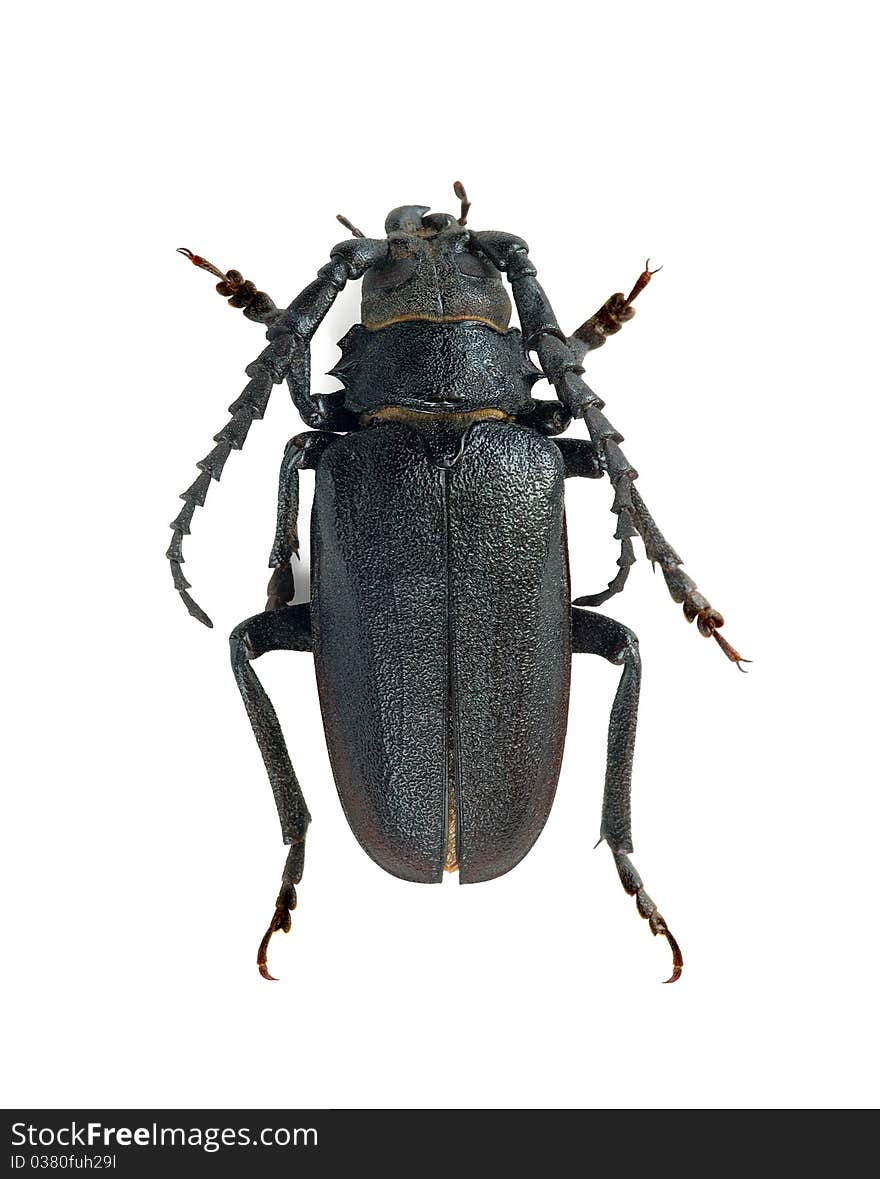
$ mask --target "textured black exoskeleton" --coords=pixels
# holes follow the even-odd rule
[[[681,974],[682,954],[631,862],[630,785],[640,679],[638,639],[624,625],[589,610],[622,590],[634,558],[632,536],[639,534],[685,616],[739,665],[742,657],[717,633],[724,621],[695,587],[633,486],[636,475],[620,448],[622,437],[603,415],[603,401],[582,381],[582,359],[635,314],[631,303],[651,278],[647,265],[628,298],[616,293],[569,338],[561,331],[521,238],[503,232],[476,232],[466,227],[468,200],[459,183],[460,218],[405,205],[388,214],[384,239],[368,239],[341,217],[354,236],[334,247],[316,279],[284,310],[234,270],[224,273],[186,250],[180,251],[221,279],[216,288],[249,318],[267,326],[268,345],[246,371],[250,379],[183,500],[168,553],[175,585],[191,614],[210,627],[182,572],[182,539],[232,450],[242,448],[252,421],[263,416],[273,384],[286,380],[295,406],[310,429],[289,441],[282,461],[267,610],[241,623],[230,635],[233,670],[273,788],[285,844],[290,846],[274,917],[258,951],[258,966],[267,978],[267,943],[275,930],[289,930],[302,870],[309,814],[272,706],[254,672],[252,660],[273,649],[312,651],[333,772],[348,822],[366,852],[387,871],[409,881],[436,882],[456,868],[462,883],[490,880],[512,869],[529,850],[548,817],[560,769],[567,719],[571,652],[593,653],[623,668],[611,715],[601,833],[638,911],[672,945],[674,982]],[[603,591],[571,601],[564,510],[564,479],[606,476],[612,485],[620,551],[617,574]],[[310,393],[310,339],[346,282],[362,278],[362,320],[340,342],[342,355],[333,373],[345,388],[328,394]],[[295,606],[291,559],[297,555],[298,473],[313,468],[311,603]],[[575,418],[584,418],[591,440],[555,439]],[[531,387],[544,376],[555,389],[554,400],[533,400]],[[522,329],[509,328],[511,305],[501,276],[510,283]]]

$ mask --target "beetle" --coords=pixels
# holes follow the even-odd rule
[[[293,437],[283,453],[266,609],[235,627],[230,638],[232,668],[272,786],[288,855],[274,912],[256,960],[268,980],[267,949],[273,932],[290,930],[310,816],[274,710],[251,664],[272,650],[312,651],[333,776],[348,822],[364,850],[385,870],[408,881],[430,883],[457,869],[461,884],[490,880],[512,869],[528,853],[548,818],[560,770],[566,727],[572,652],[598,655],[622,668],[610,720],[600,839],[609,845],[622,884],[653,933],[667,938],[673,957],[672,983],[682,975],[683,954],[631,861],[631,776],[641,669],[638,642],[631,629],[593,610],[625,587],[637,534],[685,615],[739,667],[746,661],[719,633],[724,620],[697,589],[635,489],[636,472],[621,451],[622,436],[603,415],[604,402],[584,383],[582,360],[634,316],[633,301],[651,279],[650,259],[627,297],[617,292],[569,337],[561,330],[521,237],[468,228],[468,196],[458,181],[459,217],[405,204],[388,213],[384,238],[369,238],[339,214],[351,236],[334,247],[315,279],[283,310],[236,270],[224,272],[185,248],[178,251],[219,279],[217,292],[267,330],[268,345],[246,370],[249,380],[186,492],[168,552],[174,584],[191,615],[211,627],[182,571],[182,539],[233,449],[241,449],[253,420],[263,417],[273,385],[284,381],[308,430]],[[617,573],[602,592],[571,599],[564,508],[566,478],[610,479],[620,550]],[[340,340],[339,390],[313,395],[310,385],[310,340],[344,285],[362,278],[362,320]],[[314,470],[310,602],[293,605],[300,470]],[[590,439],[558,438],[577,417],[585,422]],[[551,400],[532,397],[533,384],[545,377],[554,390]],[[521,326],[510,328],[512,308],[503,279],[507,277]]]

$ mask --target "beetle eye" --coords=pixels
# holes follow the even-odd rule
[[[464,252],[456,255],[455,260],[458,269],[463,274],[488,280],[497,274],[493,267],[487,264],[470,252]]]
[[[367,291],[379,289],[391,289],[402,285],[412,277],[417,268],[417,260],[410,255],[395,258],[383,265],[370,268],[365,274],[363,282],[363,290]]]

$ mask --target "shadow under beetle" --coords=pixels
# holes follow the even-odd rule
[[[628,627],[591,610],[622,590],[634,558],[632,537],[638,534],[683,612],[739,666],[743,658],[718,634],[723,621],[685,572],[633,485],[637,475],[619,447],[622,437],[602,413],[603,401],[582,381],[582,359],[634,315],[633,301],[652,277],[647,264],[628,297],[616,293],[569,338],[561,331],[522,239],[508,233],[467,229],[468,197],[456,182],[462,215],[434,214],[421,205],[400,206],[387,215],[384,239],[369,239],[340,215],[353,236],[334,247],[316,279],[284,310],[233,269],[224,273],[186,249],[180,251],[220,279],[216,289],[250,319],[267,326],[268,346],[246,370],[249,379],[174,520],[169,559],[175,585],[190,613],[209,627],[211,621],[189,594],[182,568],[182,539],[233,449],[241,449],[254,419],[263,417],[273,385],[285,380],[296,408],[310,429],[289,441],[282,461],[267,608],[232,630],[232,667],[271,782],[288,853],[274,915],[258,951],[258,967],[267,979],[267,945],[275,930],[288,931],[302,873],[309,814],[274,710],[252,667],[252,660],[272,650],[312,651],[332,770],[346,816],[363,849],[385,870],[408,881],[434,883],[455,869],[462,884],[492,879],[512,869],[530,849],[548,817],[560,769],[567,719],[571,652],[596,654],[623,668],[610,719],[601,837],[612,851],[621,882],[654,934],[663,934],[672,948],[674,982],[684,965],[680,949],[631,861],[631,776],[640,679],[638,641]],[[612,484],[620,550],[617,576],[598,594],[570,598],[563,488],[566,477],[604,477]],[[310,389],[310,339],[346,282],[362,278],[362,319],[340,342],[342,356],[333,371],[344,389],[314,396]],[[312,521],[311,601],[293,606],[299,470],[316,471]],[[584,418],[591,440],[555,439],[575,418]],[[544,376],[555,389],[554,400],[533,400],[531,387]],[[522,329],[509,328],[511,306],[501,275],[510,283]]]

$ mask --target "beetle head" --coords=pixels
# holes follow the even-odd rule
[[[387,258],[366,272],[362,294],[362,319],[364,326],[373,330],[411,320],[445,322],[469,320],[485,323],[503,333],[509,326],[511,306],[500,272],[476,250],[469,231],[461,219],[446,213],[431,213],[427,206],[403,205],[392,210],[384,222],[389,248]]]
[[[452,214],[431,213],[429,207],[418,205],[404,205],[393,209],[388,215],[385,221],[385,231],[389,238],[405,235],[416,236],[423,239],[433,237],[450,226],[455,225],[462,228]]]

